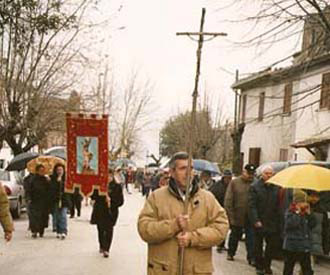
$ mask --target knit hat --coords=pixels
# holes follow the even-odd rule
[[[303,191],[299,189],[295,189],[293,192],[293,202],[297,203],[306,202],[307,202],[307,194]]]

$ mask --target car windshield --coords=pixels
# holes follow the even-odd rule
[[[8,171],[0,170],[0,180],[7,181],[9,181],[10,180],[9,173]]]

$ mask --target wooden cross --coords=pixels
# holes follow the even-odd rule
[[[200,72],[201,62],[202,47],[204,42],[204,37],[209,37],[214,38],[218,36],[227,36],[227,34],[225,33],[207,32],[203,32],[205,17],[206,11],[204,7],[202,10],[202,14],[200,28],[200,32],[179,32],[175,34],[179,36],[183,35],[191,37],[197,36],[199,37],[198,41],[197,58],[197,65],[194,90],[192,95],[193,99],[191,117],[191,124],[190,130],[188,152],[189,156],[188,165],[189,168],[187,169],[188,173],[187,178],[184,206],[184,215],[188,215],[188,207],[189,203],[190,195],[191,178],[190,167],[192,167],[193,162],[192,158],[193,150],[193,145],[195,134],[194,127],[196,123],[196,113],[198,92],[198,88]],[[179,275],[183,275],[184,257],[184,250],[182,247],[179,252],[179,256],[178,273]]]

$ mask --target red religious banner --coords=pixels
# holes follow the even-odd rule
[[[81,192],[86,196],[90,195],[95,188],[99,190],[100,194],[105,194],[107,190],[108,178],[108,116],[103,114],[101,118],[96,115],[88,115],[80,114],[74,115],[69,113],[66,115],[67,131],[67,176],[65,188],[66,191],[72,193],[74,192],[75,187],[79,187]]]

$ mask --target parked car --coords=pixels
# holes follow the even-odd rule
[[[0,170],[0,180],[2,183],[4,187],[8,197],[10,204],[10,210],[12,214],[13,218],[19,218],[21,214],[22,209],[26,207],[25,196],[25,194],[23,186],[23,178],[21,174],[21,173],[14,171],[9,171],[11,172],[1,169]]]

